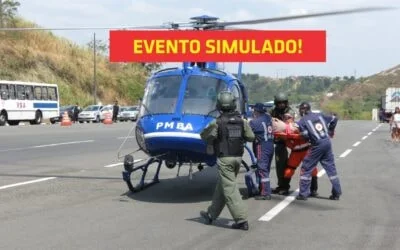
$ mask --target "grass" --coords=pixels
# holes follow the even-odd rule
[[[0,32],[0,80],[12,80],[54,83],[58,84],[59,88],[61,105],[72,104],[78,103],[81,107],[94,103],[93,91],[94,87],[93,72],[94,67],[93,58],[93,51],[86,47],[80,46],[66,39],[56,36],[49,31],[6,31]],[[101,55],[97,55],[96,65],[97,98],[98,102],[105,104],[113,103],[117,99],[121,105],[126,105],[137,104],[138,100],[143,94],[145,82],[148,75],[147,71],[141,64],[133,63],[128,64],[110,63],[107,57]],[[15,22],[16,27],[38,27],[34,24],[22,19],[16,19]]]

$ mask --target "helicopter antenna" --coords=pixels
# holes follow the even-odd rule
[[[238,76],[237,77],[239,81],[241,80],[242,70],[242,62],[239,62],[238,72]]]

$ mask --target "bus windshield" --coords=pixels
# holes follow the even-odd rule
[[[182,76],[178,75],[174,75],[172,76],[167,76],[155,78],[149,81],[147,87],[146,87],[143,100],[143,104],[140,110],[140,115],[153,114],[169,114],[175,112],[176,104],[179,94],[179,90],[182,79]]]
[[[200,76],[191,76],[187,83],[183,105],[183,114],[190,114],[209,115],[216,116],[219,112],[212,112],[210,115],[210,112],[216,109],[217,94],[222,90],[226,89],[227,85],[223,80],[216,78]]]

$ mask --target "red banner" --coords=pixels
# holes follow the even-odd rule
[[[166,62],[199,61],[238,62],[326,62],[326,32],[321,30],[313,31],[230,31],[220,30],[216,31],[212,30],[206,31],[180,31],[110,31],[110,62]]]

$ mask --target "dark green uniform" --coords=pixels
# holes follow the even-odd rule
[[[236,224],[247,222],[248,216],[248,209],[243,201],[236,182],[236,178],[240,169],[245,142],[252,142],[256,138],[247,121],[241,118],[239,113],[235,112],[224,113],[218,118],[209,124],[201,133],[201,138],[214,146],[214,151],[217,156],[218,174],[218,178],[215,190],[213,195],[212,202],[207,211],[213,221],[220,215],[226,204]],[[233,120],[237,120],[234,124],[234,129],[229,129],[225,123]]]
[[[288,194],[290,186],[290,179],[284,179],[284,171],[286,167],[288,159],[288,150],[286,146],[284,141],[280,139],[275,139],[275,163],[276,171],[278,182],[278,187],[272,193]],[[288,113],[295,117],[295,113],[293,109],[289,107],[285,108],[286,109],[281,110],[276,107],[270,111],[271,116],[280,120],[284,121],[283,114]]]

